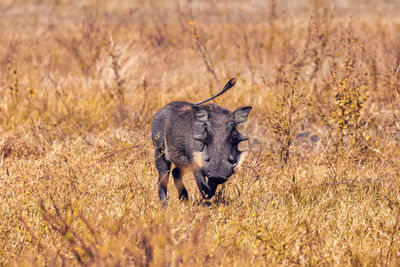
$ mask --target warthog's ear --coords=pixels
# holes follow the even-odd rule
[[[192,105],[192,110],[197,120],[204,122],[207,122],[208,120],[209,115],[207,110],[200,106],[194,105],[193,107]]]
[[[236,110],[232,113],[233,119],[237,124],[239,124],[247,121],[247,118],[249,113],[252,108],[251,106],[244,106],[246,107],[241,107]]]

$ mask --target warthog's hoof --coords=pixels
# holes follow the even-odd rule
[[[202,204],[204,205],[202,206],[209,207],[212,205],[211,202],[207,201],[204,201]]]

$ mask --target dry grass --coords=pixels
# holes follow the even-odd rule
[[[0,265],[92,265],[179,266],[200,265],[244,266],[253,265],[400,265],[400,132],[400,36],[399,4],[395,1],[329,1],[211,1],[131,1],[5,0],[0,6]],[[241,105],[252,105],[254,109],[242,131],[251,137],[249,158],[219,193],[210,208],[203,207],[193,177],[186,177],[190,198],[189,203],[178,203],[176,190],[170,185],[170,207],[162,209],[158,200],[150,127],[152,117],[159,108],[174,100],[201,101],[215,92],[231,77],[238,77],[237,87],[214,102],[232,110]]]

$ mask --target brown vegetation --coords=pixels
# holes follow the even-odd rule
[[[400,265],[400,132],[400,22],[397,1],[329,1],[134,1],[4,0],[0,5],[0,265],[133,265],[137,266],[220,265],[225,266],[270,265]],[[150,130],[151,119],[157,110],[172,100],[200,101],[217,92],[230,77],[237,77],[236,87],[213,102],[233,110],[239,106],[253,105],[248,122],[241,131],[252,138],[242,149],[251,149],[247,160],[215,198],[210,208],[203,207],[193,177],[184,177],[190,196],[189,203],[179,203],[175,187],[169,186],[170,206],[166,209],[161,208],[158,198]]]

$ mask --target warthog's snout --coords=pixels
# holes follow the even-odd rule
[[[210,180],[218,184],[221,184],[227,181],[228,179],[227,177],[217,176],[212,176],[208,178],[210,179]]]
[[[176,188],[178,189],[180,199],[188,199],[188,193],[182,182],[182,177],[185,172],[189,171],[193,172],[200,191],[204,198],[211,198],[215,193],[218,184],[225,183],[233,173],[235,168],[244,160],[243,153],[238,150],[238,143],[249,139],[238,132],[237,126],[246,121],[251,108],[250,106],[238,108],[233,112],[213,104],[203,104],[204,101],[198,104],[193,104],[185,102],[172,102],[157,112],[152,125],[152,136],[156,151],[155,156],[156,166],[159,173],[159,197],[167,205],[167,186],[171,165],[172,163],[175,167],[172,172]],[[221,92],[226,91],[234,85],[235,80],[231,79]]]
[[[211,180],[219,184],[227,181],[230,176],[234,173],[234,169],[237,163],[233,163],[229,162],[226,158],[226,160],[221,160],[221,161],[214,164],[208,164],[211,165],[216,168],[214,169],[208,170],[207,168],[207,164],[203,166],[204,172],[206,177],[207,177]]]

